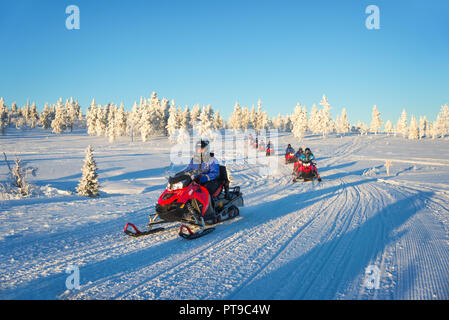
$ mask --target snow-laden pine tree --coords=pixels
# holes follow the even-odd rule
[[[427,129],[428,124],[426,116],[422,117],[420,117],[419,122],[419,139],[425,138]]]
[[[385,124],[385,130],[388,135],[392,134],[393,132],[393,126],[391,121],[390,120],[386,120],[388,121]]]
[[[303,107],[302,108],[299,102],[295,107],[293,117],[293,128],[292,132],[295,137],[299,140],[302,140],[307,130],[308,119],[307,116],[307,110],[305,106]]]
[[[410,126],[408,132],[408,139],[418,139],[419,137],[419,129],[417,120],[413,114],[411,117]]]
[[[121,137],[119,136],[124,136],[126,133],[127,125],[126,120],[127,122],[127,117],[126,112],[125,112],[123,103],[121,103],[119,108],[115,112],[115,124],[116,136]]]
[[[230,117],[228,121],[228,125],[234,132],[239,130],[242,129],[242,121],[241,123],[242,115],[242,111],[239,103],[237,101],[234,106],[234,110]]]
[[[324,139],[328,134],[329,133],[333,131],[333,123],[330,112],[330,106],[328,105],[324,105],[323,108],[318,111],[318,115],[319,123],[318,122],[319,133],[321,133]]]
[[[170,102],[165,97],[161,100],[160,105],[161,122],[160,125],[159,134],[166,135],[168,135],[167,129],[168,119],[170,115],[169,112],[171,105],[170,107]]]
[[[67,114],[66,109],[62,104],[62,97],[58,102],[56,106],[56,108],[55,117],[51,123],[52,131],[57,134],[59,134],[66,130],[67,126],[68,118]]]
[[[213,122],[213,111],[210,105],[205,106],[207,107],[203,107],[203,109],[200,115],[200,131],[201,137],[208,139],[212,138]]]
[[[198,126],[199,118],[201,112],[201,108],[199,104],[197,104],[193,106],[191,111],[190,114],[190,128],[199,130],[196,127]]]
[[[117,108],[112,106],[109,108],[107,122],[105,133],[105,136],[108,137],[109,142],[112,143],[115,141],[116,137],[117,130],[116,129],[116,121],[115,116]]]
[[[9,124],[8,115],[8,109],[6,105],[4,104],[4,100],[2,96],[0,99],[0,132],[2,135],[5,134],[6,128],[7,128]]]
[[[214,125],[215,130],[220,130],[224,128],[224,121],[219,111],[216,111],[215,115],[214,116],[213,127]]]
[[[39,114],[37,111],[36,103],[34,101],[30,108],[29,119],[30,126],[31,128],[35,128],[39,121]]]
[[[396,127],[396,133],[401,134],[404,138],[407,137],[408,133],[408,125],[407,114],[405,109],[402,110],[401,116],[398,120]]]
[[[131,112],[127,114],[127,128],[126,126],[127,135],[131,137],[131,141],[134,141],[134,137],[139,130],[139,123],[140,117],[139,108],[137,104],[137,102],[134,102]]]
[[[177,108],[173,103],[170,107],[169,112],[169,116],[166,127],[169,139],[174,144],[177,140],[176,134],[178,129],[179,129],[178,120],[178,112]]]
[[[259,98],[257,103],[256,120],[256,128],[255,128],[258,132],[267,128],[268,122],[268,117],[265,111],[262,110],[262,103],[260,99]]]
[[[76,190],[79,195],[91,197],[95,197],[99,195],[99,186],[98,181],[97,166],[92,154],[93,150],[91,146],[89,145],[86,150],[86,154],[82,171],[82,176],[80,181]]]
[[[314,134],[320,133],[319,132],[320,128],[319,127],[319,116],[318,112],[317,107],[314,103],[312,106],[308,123],[308,127],[310,131]]]
[[[185,129],[183,130],[189,131],[191,128],[190,113],[189,106],[186,105],[180,122],[180,128]]]
[[[449,107],[447,104],[442,106],[440,111],[434,124],[435,130],[437,131],[437,135],[441,136],[443,138],[447,135],[449,134]]]
[[[53,119],[53,115],[54,116],[48,105],[48,103],[46,103],[44,107],[42,112],[39,117],[39,122],[43,130],[48,129],[51,127],[51,123]]]
[[[350,132],[350,128],[351,128],[350,124],[347,118],[347,113],[345,108],[343,108],[342,111],[341,116],[338,117],[337,119],[338,119],[335,124],[337,133],[344,135],[345,135]]]
[[[95,100],[95,98],[93,98],[92,102],[86,113],[86,121],[87,131],[90,136],[96,135],[96,131],[97,113],[97,108]]]
[[[244,107],[241,110],[241,129],[244,130],[248,129],[250,125],[250,112],[248,108]]]
[[[255,108],[254,104],[253,104],[250,111],[249,129],[255,129],[257,125],[257,120]]]
[[[96,135],[98,136],[102,136],[105,132],[107,124],[107,116],[109,107],[108,106],[103,107],[99,104],[96,109],[96,116],[95,127]]]
[[[379,131],[383,123],[381,119],[381,115],[379,111],[378,110],[376,105],[374,105],[372,111],[372,120],[370,126],[370,132],[377,134]]]

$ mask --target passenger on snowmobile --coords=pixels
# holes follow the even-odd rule
[[[304,152],[298,159],[299,161],[304,162],[311,161],[315,160],[315,158],[313,154],[310,149],[311,148],[305,148]]]
[[[273,147],[271,143],[271,141],[268,141],[267,145],[266,146],[266,156],[271,156],[269,155],[273,154]]]
[[[304,154],[302,153],[304,153],[302,148],[300,146],[295,154],[295,158],[298,159]]]

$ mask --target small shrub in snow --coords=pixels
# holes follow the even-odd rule
[[[95,197],[99,195],[99,189],[97,169],[96,163],[93,157],[92,152],[92,148],[90,144],[86,150],[86,155],[83,168],[82,169],[82,177],[76,190],[79,195],[91,197]]]

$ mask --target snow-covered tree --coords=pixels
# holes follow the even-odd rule
[[[91,197],[95,197],[99,195],[99,186],[98,181],[97,166],[92,154],[93,150],[91,146],[89,145],[85,152],[86,152],[86,156],[84,162],[82,170],[82,177],[80,181],[76,190],[79,195]]]
[[[179,125],[180,127],[181,128],[187,131],[189,131],[191,128],[191,123],[189,106],[185,106],[181,120]]]
[[[242,129],[242,121],[241,123],[242,115],[242,111],[239,103],[237,101],[234,106],[234,110],[230,117],[228,122],[229,128],[230,128],[235,131]]]
[[[216,111],[214,117],[213,125],[216,130],[220,130],[224,128],[224,121],[222,117],[221,116],[219,111]]]
[[[300,140],[303,138],[307,130],[308,119],[307,116],[307,110],[305,106],[303,107],[302,108],[300,103],[298,103],[295,107],[293,115],[293,127],[292,132],[294,136]]]
[[[341,116],[337,117],[337,120],[335,124],[337,133],[345,135],[350,132],[350,128],[351,128],[350,124],[347,118],[347,113],[345,108],[343,108],[342,111]]]
[[[408,125],[407,114],[405,109],[402,110],[401,116],[398,120],[396,127],[396,133],[401,134],[404,138],[407,137],[408,133]]]
[[[102,107],[100,104],[96,109],[96,115],[95,128],[96,134],[97,136],[101,136],[105,133],[107,125],[107,119],[109,107],[109,105]]]
[[[213,127],[213,111],[210,105],[205,106],[207,107],[203,107],[203,109],[200,115],[200,133],[202,137],[206,138],[210,138],[212,133]]]
[[[55,115],[55,117],[51,123],[52,130],[54,133],[59,134],[63,132],[67,128],[68,118],[67,114],[66,109],[62,104],[62,98],[61,98],[56,106]]]
[[[434,124],[435,130],[437,131],[437,135],[438,135],[444,138],[445,136],[449,134],[449,107],[447,104],[442,106],[440,111]]]
[[[408,132],[408,138],[411,139],[418,139],[419,137],[419,132],[418,123],[413,114],[411,117],[411,119],[410,126]]]
[[[391,135],[389,134],[393,133],[393,126],[391,121],[390,120],[387,120],[386,124],[385,122],[385,130],[388,135]]]
[[[372,111],[372,120],[370,126],[370,132],[377,134],[379,131],[383,123],[381,119],[381,115],[379,111],[378,110],[376,105],[374,105]]]
[[[421,139],[425,137],[426,135],[428,123],[426,116],[422,117],[420,117],[419,122],[419,139]]]
[[[195,128],[197,124],[198,121],[200,121],[199,118],[201,112],[201,108],[199,104],[195,104],[197,105],[194,105],[190,113],[190,128]]]
[[[87,131],[90,136],[96,135],[96,131],[97,113],[97,108],[96,104],[95,99],[93,99],[91,104],[87,111],[86,116],[86,121]]]
[[[125,112],[123,103],[121,103],[119,108],[115,112],[115,124],[116,136],[124,136],[126,133],[127,125],[126,120],[127,122],[127,117]]]
[[[169,112],[169,116],[166,127],[170,141],[174,143],[176,142],[176,133],[177,131],[180,127],[178,117],[178,111],[175,105],[173,103],[170,107]]]
[[[312,106],[308,123],[308,127],[311,132],[315,134],[319,133],[320,128],[319,127],[319,117],[317,107],[314,103]]]
[[[8,126],[9,125],[8,110],[7,106],[4,104],[4,100],[2,96],[0,99],[0,133],[3,135],[5,133],[6,129]]]

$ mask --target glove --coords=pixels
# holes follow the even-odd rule
[[[195,177],[194,180],[197,184],[200,184],[201,176],[202,175],[199,175]]]

